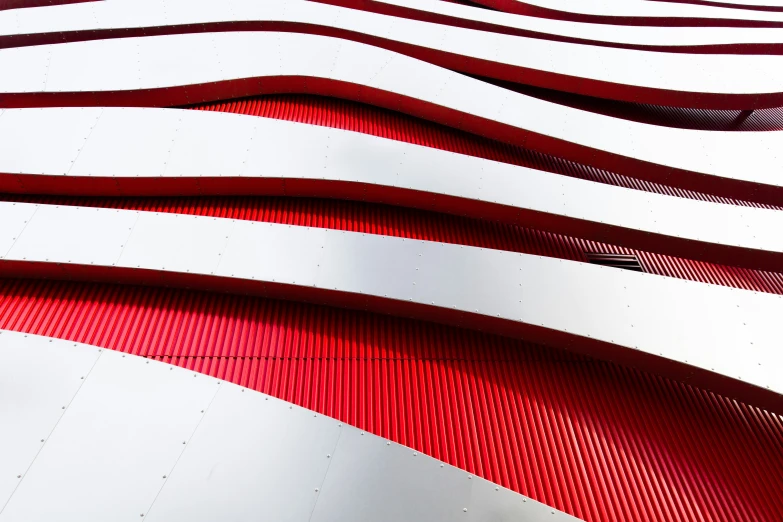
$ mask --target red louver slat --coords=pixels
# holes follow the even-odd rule
[[[0,327],[93,344],[169,362],[280,397],[409,446],[590,521],[771,521],[783,519],[783,475],[783,423],[779,417],[683,384],[608,363],[500,337],[433,324],[316,306],[218,294],[122,286],[4,280],[0,285]]]

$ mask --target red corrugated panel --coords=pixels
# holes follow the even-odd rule
[[[758,203],[740,201],[663,185],[629,177],[498,142],[403,114],[358,103],[331,98],[306,95],[273,95],[195,106],[194,109],[228,112],[288,120],[354,131],[454,152],[537,169],[593,181],[651,192],[707,201],[768,208],[778,208]]]
[[[590,521],[711,522],[783,521],[783,421],[775,415],[679,383],[612,364],[504,338],[438,325],[352,311],[254,298],[179,290],[60,282],[0,281],[0,327],[89,343],[174,363],[280,397],[404,444]]]
[[[92,206],[190,214],[328,228],[461,244],[582,261],[588,261],[584,252],[601,252],[619,254],[635,254],[647,272],[662,275],[769,293],[783,294],[783,274],[713,264],[629,249],[612,245],[515,226],[424,211],[362,202],[300,198],[268,197],[230,197],[134,198],[87,198],[7,195],[0,194],[0,200],[25,201],[51,204]]]

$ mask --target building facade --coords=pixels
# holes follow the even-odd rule
[[[705,1],[439,0],[113,0],[82,2],[0,1],[0,424],[14,428],[0,435],[0,520],[172,520],[400,520],[783,521],[783,177],[783,4],[779,0]]]

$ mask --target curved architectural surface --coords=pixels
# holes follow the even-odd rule
[[[76,343],[0,330],[0,379],[4,391],[0,404],[2,472],[0,479],[0,517],[1,521],[58,520],[100,521],[138,518],[163,521],[253,520],[266,519],[300,521],[384,521],[519,520],[564,522],[576,519],[427,456],[316,413],[254,391],[159,362]]]
[[[575,23],[561,20],[501,12],[436,0],[317,0],[324,3],[349,7],[402,17],[473,29],[534,38],[551,39],[579,43],[671,52],[733,54],[741,53],[762,54],[783,52],[780,48],[783,44],[783,29],[775,28],[644,26],[631,26],[591,23]],[[40,24],[35,16],[25,19],[23,23]],[[18,32],[9,25],[9,35]]]
[[[772,210],[736,207],[648,193],[606,185],[351,132],[229,114],[161,109],[106,108],[9,109],[0,115],[0,191],[9,192],[90,195],[277,194],[329,197],[399,204],[485,218],[618,244],[623,246],[755,269],[783,271],[783,213]],[[45,155],[36,154],[42,140],[52,144]],[[304,142],[310,154],[297,154]]]
[[[743,27],[783,27],[783,13],[779,12],[728,8],[705,5],[638,0],[627,1],[621,0],[524,0],[475,0],[478,4],[513,13],[579,22],[633,25],[690,26]]]
[[[538,100],[381,49],[326,37],[283,33],[220,33],[136,38],[0,50],[0,67],[14,73],[0,78],[0,103],[6,106],[55,105],[176,105],[264,92],[301,91],[369,101],[505,141],[640,178],[721,195],[774,204],[783,203],[783,188],[780,183],[783,134],[775,132],[757,133],[711,132],[664,128],[616,119]],[[271,50],[252,62],[241,58],[243,49],[263,47]]]
[[[93,13],[77,12],[56,18],[46,17],[15,29],[26,34],[18,39],[19,43],[46,41],[40,33],[49,33],[48,43],[77,38],[80,32],[90,38],[116,36],[125,37],[152,34],[256,28],[239,25],[257,23],[259,29],[309,32],[363,42],[472,74],[594,96],[646,103],[707,108],[752,109],[783,105],[783,57],[774,55],[728,56],[653,53],[511,36],[390,17],[361,11],[295,0],[269,4],[240,0],[217,4],[204,2],[167,2],[165,11],[157,6],[157,0],[148,0],[147,4],[107,2],[87,7]],[[68,59],[55,49],[52,58],[61,67],[68,67]],[[216,39],[214,52],[221,56],[232,51]],[[315,41],[299,43],[303,49],[319,46]],[[162,39],[159,44],[163,53],[167,45],[178,45]],[[120,57],[128,52],[115,48],[114,52]],[[181,44],[203,47],[204,43]],[[254,70],[250,76],[263,76]],[[88,84],[81,90],[93,90]],[[91,53],[89,47],[80,51]]]
[[[782,10],[751,0],[739,7],[717,0],[594,2],[481,0],[522,9],[526,16],[440,2],[397,0],[226,0],[113,0],[91,4],[0,12],[0,466],[0,522],[7,520],[414,520],[555,520],[573,517],[590,522],[778,522],[783,519],[783,351],[783,135]]]
[[[777,411],[783,411],[783,382],[779,377],[779,318],[783,312],[783,296],[754,293],[549,258],[438,243],[310,228],[210,218],[103,209],[4,203],[0,207],[7,230],[1,244],[0,270],[13,276],[32,274],[132,282],[164,281],[170,284],[230,289],[269,296],[329,303],[438,320],[531,339],[664,372]],[[590,300],[569,300],[574,295],[591,296]]]

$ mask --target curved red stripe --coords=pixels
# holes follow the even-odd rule
[[[49,6],[60,5],[96,1],[98,0],[0,0],[0,11],[5,10],[24,8],[42,7]]]
[[[686,27],[739,27],[760,28],[764,27],[775,28],[783,27],[783,22],[756,20],[748,20],[725,18],[653,17],[617,16],[583,14],[544,8],[515,0],[476,0],[476,2],[500,11],[516,14],[576,22],[637,26]]]
[[[758,43],[691,45],[648,45],[607,42],[540,32],[444,15],[370,0],[310,0],[320,3],[432,23],[501,34],[584,45],[656,52],[692,54],[739,54],[752,55],[756,54],[783,55],[783,43]],[[175,26],[96,30],[49,33],[0,35],[0,49],[7,48],[116,38],[227,31],[270,31],[299,32],[307,34],[318,34],[349,39],[374,45],[418,57],[426,56],[422,50],[394,42],[349,31],[309,24],[290,22],[218,22],[202,24],[188,24]],[[452,66],[462,63],[444,52],[438,61]]]
[[[765,54],[776,55],[783,54],[783,43],[688,45],[647,45],[618,43],[571,37],[522,29],[486,22],[477,21],[390,4],[372,0],[309,0],[311,1],[382,14],[458,27],[510,35],[585,45],[592,45],[606,47],[657,52],[697,54]],[[476,2],[474,7],[497,10],[489,6]],[[0,46],[2,46],[2,38],[0,38]],[[464,5],[471,5],[469,1]]]

